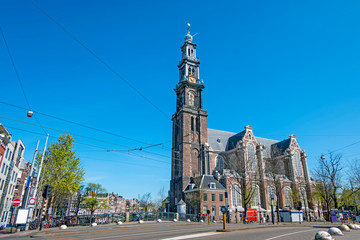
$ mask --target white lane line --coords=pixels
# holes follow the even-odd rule
[[[127,237],[139,236],[153,234],[170,233],[178,232],[182,232],[185,230],[183,229],[181,230],[177,230],[159,231],[150,232],[138,233],[125,234],[119,235],[105,236],[99,237],[95,237],[97,236],[85,238],[82,240],[88,240],[105,239],[113,239]],[[220,234],[215,232],[214,232],[210,234]],[[168,238],[171,239],[177,239],[175,238]],[[181,239],[186,239],[184,238],[178,238]]]
[[[176,237],[163,239],[161,240],[180,240],[187,239],[196,238],[208,236],[219,234],[221,233],[213,232],[209,232],[211,233],[203,233],[188,235]]]
[[[310,230],[302,231],[294,232],[286,234],[281,235],[266,239],[264,240],[270,240],[280,238],[286,236],[295,234],[300,233],[311,231],[313,231],[316,229],[312,229]]]

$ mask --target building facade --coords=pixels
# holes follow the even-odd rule
[[[0,168],[0,223],[8,223],[11,217],[12,210],[11,208],[14,194],[17,183],[17,178],[19,171],[20,165],[23,160],[23,156],[25,147],[21,140],[19,140],[16,142],[11,140],[12,136],[4,126],[0,124],[0,139],[2,147],[5,146],[5,150],[2,156]]]
[[[176,98],[176,111],[172,118],[173,123],[171,179],[170,184],[170,211],[176,211],[178,203],[186,203],[186,213],[200,214],[205,212],[209,209],[215,218],[219,217],[220,207],[227,206],[231,212],[242,212],[246,208],[255,208],[264,216],[269,214],[272,203],[281,210],[299,208],[310,212],[309,199],[312,190],[307,165],[307,157],[305,151],[300,148],[295,135],[290,135],[287,139],[280,141],[256,137],[251,126],[246,126],[243,131],[236,133],[207,128],[207,112],[203,107],[202,93],[205,87],[199,75],[199,68],[200,62],[196,55],[197,44],[193,43],[193,38],[188,31],[184,43],[181,47],[182,58],[178,65],[179,71],[179,80],[175,88]]]

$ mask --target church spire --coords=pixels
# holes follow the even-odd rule
[[[187,81],[193,83],[200,84],[199,67],[200,62],[198,58],[196,56],[196,44],[191,41],[193,41],[193,37],[190,33],[190,23],[188,23],[187,33],[184,38],[185,42],[181,48],[182,54],[182,58],[178,66],[179,70],[179,82]]]

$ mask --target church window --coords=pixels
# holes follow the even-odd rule
[[[253,196],[253,202],[254,206],[260,206],[261,203],[260,198],[259,186],[258,185],[254,185],[253,188],[254,193]]]
[[[188,56],[190,56],[190,49],[188,49]]]
[[[191,131],[194,131],[194,117],[191,117],[191,121],[190,119],[191,123]]]
[[[199,132],[200,132],[200,120],[197,116],[196,121],[196,131]]]
[[[247,143],[247,149],[248,163],[248,167],[249,171],[256,171],[256,165],[255,152],[254,145],[251,143]]]
[[[289,187],[285,187],[284,190],[285,202],[285,206],[288,207],[292,207],[293,205],[291,194],[291,191]]]
[[[232,206],[236,207],[241,206],[242,206],[241,203],[241,192],[240,188],[238,184],[233,184],[232,187],[231,191],[232,199]]]
[[[302,177],[302,165],[301,167],[300,157],[298,151],[295,151],[294,155],[294,159],[295,171],[297,177]]]
[[[308,207],[307,204],[307,197],[306,190],[304,188],[300,188],[300,196],[302,201],[302,205]]]
[[[217,163],[216,161],[216,168],[220,170],[224,168],[224,160],[222,156],[217,156],[216,159]]]
[[[193,55],[193,51],[194,52],[192,48],[191,50],[191,55]]]

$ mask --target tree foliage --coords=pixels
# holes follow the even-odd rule
[[[104,209],[108,208],[107,202],[102,199],[101,200],[101,195],[103,195],[106,193],[106,189],[101,186],[100,184],[92,183],[88,183],[85,189],[85,198],[82,203],[82,207],[90,211],[92,220],[92,216],[97,209]],[[92,222],[91,220],[90,223]]]
[[[77,192],[83,180],[84,170],[80,166],[80,159],[76,155],[73,149],[74,147],[74,140],[70,134],[64,134],[59,136],[57,142],[51,144],[47,150],[45,156],[45,160],[43,164],[43,170],[41,174],[42,179],[42,183],[39,189],[43,189],[43,185],[50,184],[52,187],[52,194],[51,201],[53,206],[62,206],[64,201],[71,196],[76,192]],[[38,165],[40,160],[41,156],[39,154],[37,161]],[[53,213],[55,210],[53,207]]]

